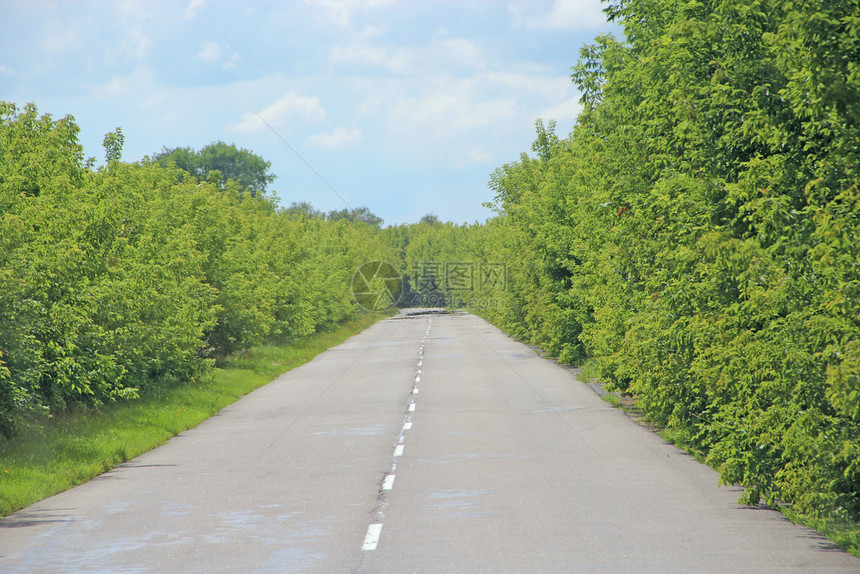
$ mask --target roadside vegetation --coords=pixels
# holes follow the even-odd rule
[[[123,138],[120,129],[105,137],[106,165],[94,170],[94,159],[86,160],[77,141],[78,127],[70,117],[55,121],[31,104],[20,110],[10,103],[0,103],[0,414],[0,436],[11,437],[31,418],[132,399],[177,381],[193,382],[206,376],[218,359],[273,339],[302,337],[356,317],[360,309],[352,303],[350,276],[363,261],[392,258],[392,250],[381,240],[377,226],[347,218],[326,220],[280,209],[275,197],[267,192],[268,162],[232,146],[209,146],[199,155],[209,162],[199,169],[184,163],[196,176],[169,161],[164,165],[148,158],[131,164],[120,161]],[[225,178],[218,167],[241,179]]]
[[[349,281],[357,266],[372,259],[392,262],[408,279],[400,305],[468,306],[510,333],[569,364],[585,364],[608,387],[633,398],[644,419],[718,469],[724,483],[744,485],[743,503],[773,505],[860,554],[860,72],[860,2],[619,0],[609,3],[605,13],[624,28],[624,39],[603,35],[581,50],[571,77],[582,93],[583,110],[570,135],[558,135],[553,121],[538,120],[532,151],[492,172],[494,216],[485,223],[457,225],[428,214],[418,223],[385,227],[367,208],[322,213],[302,202],[283,209],[269,190],[268,164],[251,153],[218,143],[198,151],[185,148],[167,149],[138,163],[121,162],[122,131],[105,136],[105,167],[83,158],[73,120],[39,117],[35,107],[0,106],[0,435],[39,431],[30,421],[145,401],[171,389],[194,391],[222,359],[275,338],[294,340],[358,316]]]

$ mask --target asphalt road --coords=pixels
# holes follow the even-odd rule
[[[93,572],[130,573],[252,572],[293,573],[521,573],[860,572],[860,562],[811,530],[791,524],[773,510],[737,506],[738,490],[718,487],[718,475],[609,406],[570,373],[472,315],[421,315],[387,319],[241,400],[198,427],[80,487],[44,501],[0,521],[0,573],[46,573]]]

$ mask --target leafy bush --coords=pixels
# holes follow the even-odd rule
[[[95,171],[84,161],[73,118],[40,117],[32,104],[19,111],[13,104],[1,103],[0,114],[0,433],[10,437],[17,423],[29,415],[135,397],[164,381],[186,381],[205,374],[213,360],[272,338],[303,336],[357,315],[349,288],[348,274],[366,260],[391,257],[376,228],[348,220],[326,222],[279,211],[274,201],[257,194],[251,198],[239,181],[202,182],[170,163],[166,168],[150,161],[132,164],[118,162],[122,143],[119,129],[107,139],[109,164]]]
[[[678,2],[670,0],[629,0],[610,4],[606,13],[625,27],[626,42],[605,35],[583,50],[572,77],[582,91],[585,109],[568,139],[559,139],[539,121],[534,153],[499,169],[491,180],[498,217],[487,226],[485,254],[508,258],[511,276],[503,308],[490,317],[512,332],[572,361],[592,356],[605,381],[634,394],[649,420],[692,437],[728,482],[746,485],[745,501],[792,505],[802,513],[860,519],[860,277],[858,177],[860,146],[860,27],[858,3]]]

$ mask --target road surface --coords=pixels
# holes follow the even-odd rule
[[[791,524],[773,510],[737,506],[738,490],[718,487],[718,475],[612,408],[564,368],[543,359],[474,315],[404,315],[385,320],[244,398],[196,428],[82,486],[46,500],[0,521],[0,573],[186,573],[199,572],[367,574],[388,573],[689,573],[693,572],[860,573],[860,562],[809,529]]]

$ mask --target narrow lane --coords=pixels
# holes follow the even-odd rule
[[[735,572],[860,573],[860,562],[808,529],[791,524],[775,511],[737,506],[738,490],[717,487],[717,474],[638,425],[600,399],[571,374],[471,314],[396,317],[380,323],[236,403],[199,427],[79,488],[57,496],[0,521],[0,572],[266,572],[370,574],[382,573]]]

